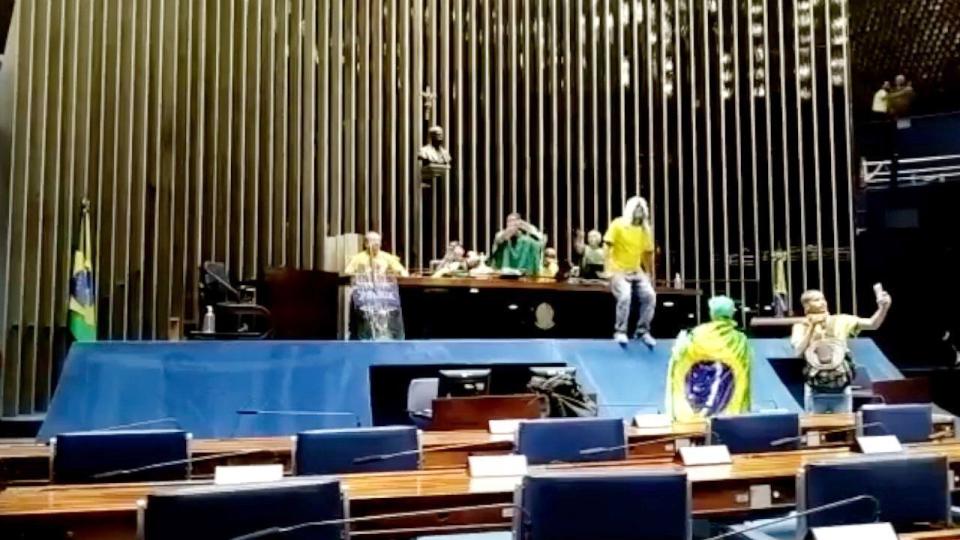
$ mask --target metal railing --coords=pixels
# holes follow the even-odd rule
[[[960,154],[952,154],[899,159],[896,163],[896,171],[892,160],[883,160],[873,161],[861,159],[861,177],[868,188],[873,187],[885,186],[894,182],[898,185],[909,186],[914,186],[960,180]]]

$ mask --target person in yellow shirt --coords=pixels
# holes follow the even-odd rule
[[[627,343],[627,327],[632,302],[639,303],[639,317],[634,335],[634,339],[639,339],[651,348],[657,343],[650,333],[650,324],[653,318],[656,304],[656,295],[651,278],[654,274],[654,242],[649,220],[649,210],[646,200],[636,195],[627,201],[622,216],[612,221],[604,237],[606,248],[605,270],[610,276],[610,288],[616,300],[616,317],[614,338],[617,343],[623,344]]]
[[[370,231],[365,236],[366,249],[353,256],[349,261],[344,271],[346,275],[353,275],[369,273],[399,276],[407,276],[408,272],[396,256],[381,250],[381,238],[378,232]]]

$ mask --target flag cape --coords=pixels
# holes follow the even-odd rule
[[[680,332],[672,352],[667,377],[666,408],[676,421],[691,421],[721,414],[735,414],[747,412],[750,406],[750,367],[752,356],[748,341],[745,335],[737,329],[736,323],[727,318],[699,325],[689,332]]]

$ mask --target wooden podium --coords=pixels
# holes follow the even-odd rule
[[[429,429],[439,431],[488,429],[489,420],[506,419],[536,419],[542,417],[542,398],[535,394],[519,394],[515,395],[498,395],[443,398],[433,399],[433,420]]]

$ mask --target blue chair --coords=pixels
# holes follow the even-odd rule
[[[626,428],[621,418],[576,418],[574,419],[551,419],[533,420],[520,422],[517,437],[516,453],[525,455],[531,464],[540,464],[554,462],[576,462],[618,460],[626,458],[627,451],[624,447],[626,439]],[[619,447],[615,449],[599,451],[600,448]]]
[[[420,443],[418,430],[411,426],[389,426],[383,427],[306,431],[298,434],[294,440],[294,470],[296,475],[311,475],[410,470],[417,470],[420,465]]]
[[[731,453],[759,453],[795,449],[799,448],[800,423],[798,414],[790,412],[763,412],[746,414],[716,417],[710,420],[707,439],[709,444],[725,444]],[[773,445],[775,441],[788,439],[788,443]]]
[[[533,540],[688,540],[691,536],[691,495],[686,473],[680,470],[658,471],[608,471],[535,473],[525,477],[519,492],[512,532],[457,535],[424,538],[467,540],[505,540],[512,537]]]
[[[860,431],[865,435],[895,435],[901,442],[906,443],[928,442],[933,431],[933,415],[932,404],[878,404],[864,405],[858,416]],[[873,423],[879,423],[880,425],[863,428],[862,426]]]
[[[188,478],[190,470],[188,442],[190,435],[183,430],[138,430],[134,431],[95,431],[62,433],[52,439],[51,480],[56,483],[132,482],[182,480]],[[155,466],[166,463],[170,464],[165,466]]]
[[[881,521],[890,522],[901,528],[917,523],[951,523],[949,482],[951,477],[946,456],[902,455],[887,456],[868,456],[820,462],[808,464],[798,477],[798,510],[809,509],[861,495],[871,496],[877,500],[878,507],[871,501],[858,502],[807,516],[771,524],[767,527],[742,534],[740,538],[755,540],[803,540],[809,528]],[[737,530],[761,523],[755,522],[732,527]]]
[[[151,493],[138,512],[138,538],[145,540],[176,540],[190,538],[225,540],[276,527],[288,527],[306,523],[344,520],[347,516],[347,508],[339,481],[326,477],[303,477],[285,479],[277,482],[223,486],[195,486]],[[305,527],[280,534],[265,535],[264,538],[338,540],[342,538],[344,526],[340,522],[327,525]]]

